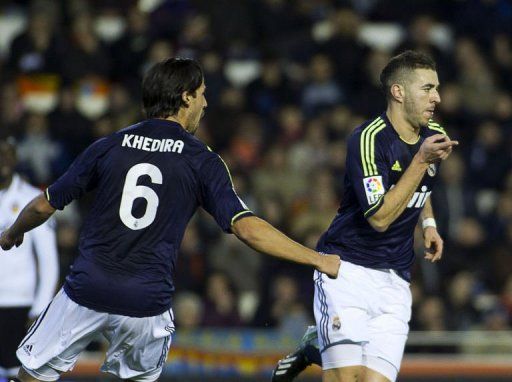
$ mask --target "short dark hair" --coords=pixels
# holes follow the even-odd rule
[[[142,99],[144,111],[147,118],[165,118],[169,116],[175,115],[184,104],[182,97],[182,93],[186,91],[193,94],[202,84],[204,77],[203,72],[199,64],[193,59],[171,58],[160,62],[151,67],[144,77],[142,84]]]
[[[404,83],[405,78],[404,77],[412,71],[416,69],[430,69],[436,72],[436,63],[431,57],[423,53],[411,50],[407,50],[392,58],[381,72],[380,77],[381,86],[387,98],[391,97],[390,90],[391,86],[396,83]]]

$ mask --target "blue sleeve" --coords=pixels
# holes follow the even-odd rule
[[[349,138],[347,152],[347,172],[355,194],[365,218],[368,218],[377,212],[382,205],[383,197],[389,186],[389,172],[387,168],[384,154],[378,139],[378,128],[372,130],[370,124],[369,128],[363,129],[361,133],[356,133]]]
[[[202,186],[202,206],[208,213],[214,217],[218,225],[226,232],[230,233],[232,225],[240,218],[253,215],[253,214],[245,204],[239,197],[234,189],[230,173],[226,165],[218,154],[211,153],[200,168],[200,175]]]
[[[88,191],[92,190],[96,186],[97,174],[97,168],[98,160],[106,153],[108,146],[107,138],[102,138],[91,145],[78,156],[66,172],[54,183],[47,188],[45,192],[46,197],[51,205],[55,208],[61,210],[74,200],[79,198]]]

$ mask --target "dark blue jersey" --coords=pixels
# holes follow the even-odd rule
[[[96,190],[95,200],[84,224],[79,243],[79,255],[65,281],[64,289],[71,299],[84,306],[103,312],[139,317],[157,315],[169,309],[174,288],[173,282],[177,253],[187,224],[199,205],[212,215],[223,230],[229,233],[231,226],[238,218],[252,214],[236,194],[228,169],[221,158],[177,123],[158,119],[151,119],[119,131],[94,143],[79,156],[65,174],[47,189],[47,198],[53,207],[60,209],[90,190]]]
[[[419,140],[413,144],[407,143],[401,139],[384,113],[376,119],[366,122],[354,130],[347,142],[347,150],[346,173],[344,183],[344,195],[338,212],[330,226],[320,239],[317,248],[320,252],[340,254],[343,260],[367,267],[377,269],[389,268],[398,271],[407,278],[409,269],[414,259],[413,244],[414,230],[423,207],[432,190],[439,168],[439,164],[431,164],[404,212],[393,222],[385,232],[378,232],[372,228],[367,219],[378,211],[382,205],[384,193],[394,187],[409,165],[425,138],[431,135],[445,132],[438,124],[431,122],[429,126],[421,129]]]

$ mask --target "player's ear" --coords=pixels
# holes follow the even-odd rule
[[[394,99],[399,102],[402,103],[404,98],[404,94],[405,94],[403,85],[401,85],[396,83],[392,85],[390,89],[391,94]]]
[[[184,90],[181,95],[183,103],[184,103],[185,107],[188,107],[190,105],[191,99],[191,94],[189,92],[185,91]]]

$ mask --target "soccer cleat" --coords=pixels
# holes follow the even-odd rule
[[[308,327],[299,344],[296,350],[279,361],[272,373],[272,382],[292,382],[305,368],[314,362],[307,357],[307,355],[309,348],[314,348],[313,350],[317,352],[318,351],[316,326],[308,326]]]

